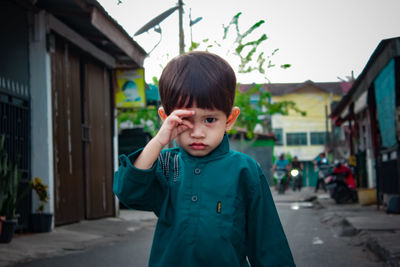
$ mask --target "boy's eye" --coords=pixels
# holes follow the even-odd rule
[[[208,117],[210,118],[206,118],[205,121],[207,123],[212,123],[216,121],[216,118]]]

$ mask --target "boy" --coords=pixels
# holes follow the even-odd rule
[[[128,156],[120,156],[121,166],[115,175],[114,192],[123,204],[134,209],[153,211],[158,217],[149,263],[149,266],[183,266],[187,267],[206,266],[258,266],[294,266],[293,259],[270,193],[266,179],[259,166],[253,159],[246,155],[229,149],[229,141],[226,133],[233,125],[240,112],[239,108],[233,106],[236,82],[235,74],[227,62],[215,54],[203,52],[192,52],[173,59],[164,69],[159,82],[159,88],[162,107],[158,110],[163,123],[158,133],[144,148]],[[179,147],[165,150],[161,149],[175,139]]]

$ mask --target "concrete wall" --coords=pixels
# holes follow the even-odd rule
[[[54,182],[53,159],[53,142],[52,119],[51,73],[50,56],[46,49],[46,25],[45,14],[43,11],[33,16],[33,26],[29,48],[30,70],[31,98],[31,155],[32,177],[39,177],[45,184],[49,186],[48,191],[50,195],[50,199],[49,204],[45,207],[45,211],[54,213]],[[33,193],[33,212],[36,210],[38,202]]]

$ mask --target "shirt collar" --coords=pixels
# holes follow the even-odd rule
[[[212,151],[207,155],[203,157],[196,157],[191,155],[181,147],[179,145],[179,149],[183,157],[196,160],[204,161],[208,161],[219,157],[229,152],[230,148],[229,139],[228,135],[225,133],[223,138],[220,144]]]

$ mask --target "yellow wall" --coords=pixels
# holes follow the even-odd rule
[[[282,128],[283,132],[283,138],[284,146],[275,146],[274,154],[278,155],[281,153],[289,153],[293,156],[298,156],[301,161],[313,160],[318,154],[324,150],[324,145],[310,145],[310,132],[326,132],[326,114],[325,107],[328,106],[328,114],[330,114],[330,103],[341,99],[341,96],[328,93],[314,86],[307,86],[298,89],[289,94],[281,96],[273,96],[271,101],[294,101],[299,109],[307,112],[307,116],[302,116],[298,113],[292,112],[287,116],[279,115],[272,116],[272,128]],[[291,132],[307,132],[308,144],[307,146],[286,146],[286,134]],[[331,130],[330,126],[331,124],[329,119],[328,123],[329,131]]]

